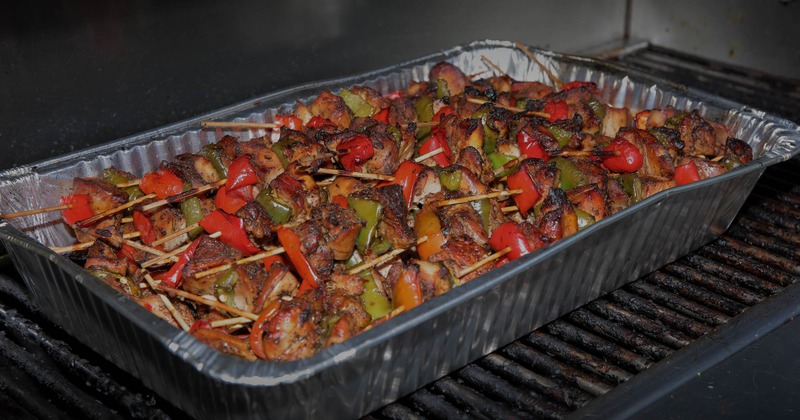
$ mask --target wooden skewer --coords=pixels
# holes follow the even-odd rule
[[[62,205],[36,209],[22,211],[9,213],[1,215],[0,214],[0,218],[4,219],[8,219],[25,216],[38,214],[55,211],[63,210],[72,208],[72,205],[66,204],[68,205]]]
[[[490,60],[485,56],[481,54],[481,60],[485,62],[488,65],[493,68],[502,75],[510,78],[510,76],[498,66]]]
[[[373,174],[359,172],[355,172],[333,169],[324,168],[320,168],[314,172],[318,173],[334,175],[348,176],[358,178],[378,180],[393,181],[395,177],[387,175]]]
[[[467,98],[467,101],[472,103],[479,104],[492,103],[496,107],[506,109],[514,112],[521,113],[525,112],[527,116],[528,115],[538,116],[546,119],[550,119],[550,114],[544,112],[534,111],[527,111],[526,109],[522,108],[505,105],[490,101],[477,98]]]
[[[236,317],[220,320],[213,321],[209,324],[212,328],[216,328],[226,326],[254,322],[249,319],[245,317]]]
[[[724,154],[723,156],[719,156],[709,159],[709,161],[714,162],[718,162],[725,158]]]
[[[496,177],[510,168],[520,162],[524,160],[528,157],[526,154],[521,154],[520,156],[513,159],[494,171],[494,176]]]
[[[467,76],[466,75],[467,79],[472,80],[477,77],[483,74],[488,72],[490,70],[484,70]]]
[[[509,207],[505,207],[501,208],[502,212],[505,213],[511,213],[519,210],[520,209],[516,206],[507,206]]]
[[[160,257],[165,257],[166,253],[155,248],[141,244],[137,242],[126,239],[123,238],[122,242],[134,248],[156,255]]]
[[[131,217],[124,217],[126,218],[122,218],[121,221],[122,224],[128,223],[132,223],[133,222],[133,218]]]
[[[277,255],[286,251],[283,247],[279,247],[258,254],[212,268],[195,274],[195,278],[201,278],[225,271],[234,267],[234,266],[246,264],[252,262],[261,260],[271,256]]]
[[[384,263],[394,258],[402,253],[408,249],[395,249],[374,259],[370,261],[365,261],[353,267],[348,270],[348,274],[357,274],[368,269]],[[417,239],[416,245],[418,245],[428,240],[427,236],[423,236]]]
[[[622,152],[614,150],[610,151],[598,150],[561,150],[559,151],[549,152],[548,154],[553,157],[558,156],[571,156],[575,157],[586,156],[620,156]]]
[[[437,207],[442,207],[451,205],[460,204],[483,199],[490,198],[494,198],[513,195],[521,193],[523,189],[516,189],[512,190],[507,190],[484,194],[448,200],[444,200],[437,203]]]
[[[433,156],[443,152],[444,148],[443,147],[439,147],[439,148],[433,150],[414,159],[415,160],[413,161],[418,163],[423,161]]]
[[[228,305],[220,302],[210,300],[187,292],[182,290],[173,288],[159,283],[156,289],[166,292],[174,294],[178,296],[219,309],[240,316],[247,318],[253,321],[258,319],[257,315]]]
[[[213,183],[204,185],[158,201],[149,204],[142,207],[142,211],[147,211],[164,205],[181,201],[186,198],[214,189],[218,188],[226,183],[228,179],[224,179]]]
[[[523,44],[518,40],[514,42],[518,48],[526,55],[531,59],[542,69],[558,88],[559,90],[563,89],[563,82],[553,73],[541,63],[535,55]]]
[[[137,186],[139,185],[141,180],[140,179],[137,179],[117,184],[115,186],[119,188],[124,188],[133,186]]]
[[[498,259],[512,251],[511,247],[507,247],[502,250],[492,254],[469,266],[462,270],[457,273],[457,277],[461,278],[473,272],[488,263]]]
[[[124,204],[115,208],[113,208],[95,215],[87,219],[80,221],[75,224],[76,227],[82,227],[104,218],[108,216],[119,212],[145,201],[156,197],[155,194],[148,194],[137,199]]]
[[[401,305],[388,313],[382,317],[372,321],[372,322],[363,329],[363,333],[364,332],[368,331],[385,321],[394,317],[405,311],[405,306]]]
[[[141,268],[147,268],[154,265],[159,264],[168,259],[177,260],[177,255],[186,250],[191,244],[191,243],[182,246],[171,251],[160,257],[157,257],[146,261],[141,264]],[[221,232],[216,232],[209,235],[209,237],[213,238],[217,238],[221,236]]]
[[[59,254],[78,251],[91,247],[96,241],[91,241],[87,242],[79,243],[68,246],[62,247],[50,247],[50,249]],[[135,238],[140,236],[140,232],[133,232],[122,235],[124,239],[130,239]]]
[[[267,129],[276,129],[281,127],[281,124],[271,123],[264,123],[242,122],[224,122],[209,121],[205,122],[201,122],[200,124],[202,127],[225,128],[229,128],[256,129],[260,128]]]
[[[176,238],[193,230],[199,227],[199,223],[194,223],[184,228],[163,237],[162,238],[152,242],[150,245],[154,247],[171,240]]]
[[[152,290],[156,292],[171,314],[176,321],[181,327],[184,331],[188,332],[191,328],[177,310],[169,299],[163,294],[157,292],[155,280],[151,277],[149,273],[145,273],[144,277],[147,282],[150,286]]]

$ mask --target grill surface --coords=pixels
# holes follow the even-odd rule
[[[800,275],[800,160],[796,159],[768,169],[730,229],[719,239],[693,253],[576,310],[509,345],[367,416],[378,419],[411,418],[516,418],[562,418],[597,399],[661,361],[722,326],[741,313],[789,287]],[[17,418],[71,417],[76,418],[156,418],[185,417],[181,412],[143,386],[139,381],[119,370],[39,316],[8,262],[0,260],[5,274],[0,275],[0,393],[0,410]],[[800,122],[800,112],[792,106],[799,91],[795,84],[650,46],[619,59],[624,64],[745,102]]]

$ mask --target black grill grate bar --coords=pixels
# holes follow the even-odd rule
[[[721,246],[717,241],[704,247],[699,250],[700,254],[708,258],[713,259],[733,267],[784,287],[794,282],[795,278],[790,274],[755,260],[744,255],[733,252],[729,249]]]
[[[516,386],[484,369],[476,364],[470,364],[458,373],[458,377],[475,389],[497,400],[505,402],[508,406],[513,407],[521,412],[525,412],[539,418],[556,419],[563,417],[569,410],[566,406],[559,405],[531,390],[523,390]]]
[[[652,300],[662,305],[669,307],[682,314],[688,316],[712,326],[718,326],[723,324],[728,321],[730,317],[725,314],[693,301],[666,291],[652,284],[645,282],[634,282],[625,287],[625,289],[644,298]]]
[[[509,345],[501,350],[501,353],[508,358],[526,366],[533,370],[553,377],[557,377],[566,382],[594,396],[598,396],[607,392],[611,389],[611,385],[607,383],[597,376],[569,365],[518,341]]]
[[[627,380],[633,376],[631,373],[607,362],[605,358],[598,356],[539,331],[534,331],[525,338],[527,344],[554,357],[567,362],[574,366],[578,366],[605,379],[610,382],[618,384]]]
[[[545,395],[571,409],[575,409],[584,405],[594,397],[580,389],[535,372],[516,362],[497,353],[493,353],[480,360],[481,366],[521,386],[535,391],[540,394]]]
[[[767,234],[763,234],[759,231],[752,229],[748,229],[744,226],[740,224],[732,227],[726,234],[726,237],[733,238],[736,240],[744,242],[758,248],[765,250],[764,254],[770,255],[777,254],[783,258],[787,262],[781,262],[784,271],[800,274],[800,264],[794,263],[794,260],[800,259],[800,236],[797,243],[787,242],[782,238]]]
[[[725,297],[719,294],[693,284],[689,282],[669,275],[660,271],[651,274],[646,277],[646,281],[663,289],[692,300],[708,307],[724,313],[732,317],[743,311],[746,306]]]
[[[732,283],[708,274],[688,265],[679,262],[667,265],[664,269],[667,273],[690,282],[704,288],[746,305],[752,306],[763,300],[765,296],[749,289]]]
[[[760,206],[754,205],[744,207],[742,213],[754,219],[775,226],[777,230],[784,229],[797,233],[800,232],[800,221],[797,220],[790,216],[770,211]]]
[[[742,240],[737,239],[734,235],[724,234],[715,242],[718,246],[723,247],[733,252],[739,253],[788,274],[795,275],[800,275],[800,264],[796,263],[791,259],[781,255],[776,255],[772,252],[782,251],[787,254],[794,253],[800,254],[800,250],[782,245],[776,240],[770,245],[764,246],[777,249],[766,250],[754,243],[755,239],[738,235]]]
[[[580,308],[567,315],[567,319],[579,326],[593,332],[606,337],[637,353],[646,356],[649,360],[657,361],[665,357],[671,353],[672,349],[655,341],[644,335],[618,324],[602,318],[592,313],[584,308]]]
[[[720,262],[705,257],[697,253],[693,253],[681,259],[681,262],[690,265],[696,269],[714,276],[724,279],[729,282],[743,286],[764,294],[771,295],[779,292],[784,289],[780,285],[735,268]]]
[[[659,321],[684,334],[691,337],[696,338],[706,334],[713,330],[710,326],[666,307],[627,291],[620,289],[608,294],[607,298],[612,300],[619,305],[632,311],[642,314]]]
[[[467,417],[467,414],[456,407],[446,400],[444,396],[433,394],[426,389],[422,389],[408,396],[407,403],[412,406],[420,412],[425,414],[431,418],[447,420],[459,420]]]
[[[634,352],[604,338],[584,330],[562,320],[557,320],[544,327],[546,332],[558,338],[590,352],[596,354],[604,355],[609,362],[617,364],[620,367],[631,372],[639,372],[650,366],[652,362],[646,358]]]
[[[624,326],[629,329],[645,335],[651,339],[673,349],[677,349],[688,345],[693,339],[663,324],[656,320],[651,319],[643,315],[632,312],[604,299],[599,299],[586,305],[586,308],[595,314],[603,317],[613,322]]]
[[[492,419],[503,418],[515,418],[520,417],[519,413],[506,407],[502,404],[495,401],[485,396],[455,379],[448,376],[437,381],[432,385],[431,390],[443,395],[449,400],[454,402],[458,405],[464,407],[464,410],[470,417]]]
[[[786,245],[795,249],[800,246],[800,234],[788,231],[776,230],[764,223],[747,217],[739,217],[736,224],[735,223],[731,228],[738,232],[753,232],[754,234],[761,235],[771,238],[775,241]]]

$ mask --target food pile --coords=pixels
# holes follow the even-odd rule
[[[285,361],[305,358],[501,266],[582,229],[660,191],[720,174],[753,159],[748,144],[730,136],[726,126],[702,118],[697,112],[665,108],[636,113],[602,103],[595,83],[575,81],[554,88],[539,82],[516,81],[505,75],[485,78],[469,77],[450,63],[435,64],[427,82],[412,82],[405,90],[384,94],[366,86],[352,86],[336,92],[322,92],[308,104],[298,103],[292,115],[278,115],[274,121],[275,134],[242,142],[228,134],[194,154],[182,154],[141,177],[108,167],[99,178],[75,178],[72,194],[62,198],[64,221],[73,228],[78,244],[64,251],[86,269],[160,317],[220,351],[245,358]]]

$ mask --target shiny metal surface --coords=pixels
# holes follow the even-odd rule
[[[799,151],[796,125],[722,100],[681,89],[657,89],[644,74],[622,75],[602,63],[542,53],[541,58],[564,79],[596,80],[605,88],[603,93],[613,104],[636,109],[667,104],[694,107],[731,125],[736,135],[752,143],[761,159],[729,174],[663,193],[527,258],[506,266],[339,345],[326,350],[307,360],[283,364],[251,363],[220,355],[125,299],[98,280],[5,224],[0,226],[0,238],[12,254],[36,300],[50,318],[57,320],[65,329],[192,414],[200,417],[243,416],[268,410],[275,415],[310,416],[335,413],[346,417],[363,413],[408,392],[574,308],[645,273],[712,239],[728,226],[766,164],[784,160]],[[34,188],[44,180],[55,189],[64,188],[72,176],[92,173],[111,163],[138,173],[153,168],[161,160],[214,139],[214,134],[191,131],[206,116],[105,146],[30,168],[4,173],[0,188],[7,193],[23,188],[17,198],[28,202],[0,201],[0,211],[17,205],[32,206],[31,200],[53,200],[53,196],[24,194],[24,188]],[[411,77],[422,78],[433,63],[446,57],[470,73],[483,68],[479,58],[483,53],[520,80],[545,80],[539,68],[507,43],[489,42],[458,48],[392,69],[327,84],[307,86],[239,105],[212,115],[220,118],[238,116],[259,122],[269,115],[269,108],[309,96],[320,89],[370,81],[388,91]],[[58,233],[59,222],[51,222],[46,235],[29,232],[43,239],[68,240],[64,232]],[[565,261],[582,261],[577,266]]]

